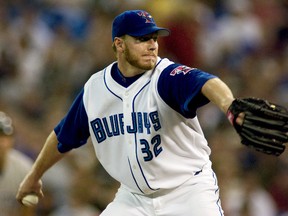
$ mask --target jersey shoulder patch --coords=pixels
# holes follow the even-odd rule
[[[170,72],[170,76],[174,76],[180,74],[181,74],[185,75],[191,71],[196,69],[197,68],[192,68],[184,65],[180,65],[176,64],[176,67]]]

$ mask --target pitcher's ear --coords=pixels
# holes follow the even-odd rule
[[[116,51],[123,52],[124,50],[124,39],[119,37],[115,37],[113,45],[114,48],[115,46],[115,51],[118,50]]]

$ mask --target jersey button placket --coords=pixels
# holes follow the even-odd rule
[[[130,106],[129,101],[129,93],[127,90],[124,94],[124,101],[125,99],[124,104],[126,107],[127,108],[129,109]]]
[[[130,133],[126,130],[125,133],[127,145],[126,147],[129,159],[131,163],[131,167],[134,177],[138,180],[136,180],[138,184],[142,184],[138,181],[143,178],[138,167],[138,166],[135,153],[135,143],[134,138],[135,140],[135,134]],[[123,104],[124,120],[124,124],[126,129],[127,129],[127,126],[130,126],[134,123],[132,122],[131,121],[131,113],[133,112],[132,108],[132,99],[133,95],[132,95],[127,91],[123,93]],[[141,188],[144,186],[140,186]]]
[[[129,97],[129,93],[127,90],[123,95],[123,104],[124,120],[124,124],[126,129],[127,127],[127,126],[131,124],[130,119],[132,111],[131,109],[130,102],[131,102]],[[133,134],[129,134],[127,130],[125,133],[127,144],[128,142],[127,148],[130,160],[134,157],[132,156],[135,155],[134,143],[133,138],[134,135]],[[132,167],[133,170],[137,169],[137,167],[134,162],[133,164]]]

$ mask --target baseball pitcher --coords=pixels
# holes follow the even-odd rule
[[[74,101],[66,115],[49,135],[33,167],[20,185],[17,198],[20,202],[27,194],[35,194],[41,198],[43,195],[41,178],[45,172],[68,152],[85,144],[88,138],[92,140],[97,158],[112,177],[122,183],[114,199],[101,214],[101,216],[184,216],[220,216],[224,214],[221,206],[216,175],[211,168],[210,149],[204,136],[196,115],[197,109],[211,101],[225,113],[241,137],[242,143],[265,153],[277,155],[281,154],[285,148],[284,144],[288,141],[287,133],[288,129],[287,124],[288,115],[286,110],[261,99],[235,99],[228,86],[215,76],[195,68],[189,67],[158,56],[158,37],[170,35],[170,30],[158,27],[149,12],[139,10],[124,11],[114,19],[112,27],[112,44],[117,60],[90,77]]]

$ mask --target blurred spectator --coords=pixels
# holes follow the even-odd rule
[[[100,210],[95,207],[91,201],[91,190],[93,186],[92,182],[90,181],[89,176],[88,174],[82,171],[83,172],[76,173],[72,180],[72,183],[69,188],[70,189],[68,195],[69,193],[68,202],[64,205],[60,206],[53,211],[49,216],[99,216],[100,214]]]
[[[160,54],[165,52],[165,56],[183,64],[195,66],[195,67],[200,65],[199,52],[198,53],[199,32],[201,29],[201,20],[199,15],[204,15],[207,9],[202,3],[196,1],[182,0],[175,1],[171,0],[167,0],[165,4],[166,16],[162,17],[164,23],[160,25],[166,26],[171,32],[171,36],[160,39],[161,45]],[[151,6],[151,10],[156,12],[153,13],[158,14],[158,10],[162,10],[162,7],[158,6],[158,7]]]
[[[13,149],[14,139],[14,134],[12,122],[11,118],[4,113],[5,112],[0,111],[0,208],[1,216],[35,216],[35,209],[22,206],[21,204],[17,202],[15,197],[18,188],[21,181],[32,166],[32,160],[25,155],[18,151]]]
[[[263,43],[263,30],[260,22],[257,16],[252,13],[253,4],[248,0],[228,0],[223,2],[223,14],[208,21],[206,26],[203,27],[200,44],[201,44],[201,48],[199,51],[204,59],[204,64],[213,67],[217,66],[219,64],[228,64],[230,67],[231,73],[235,73],[240,65],[243,57],[260,49],[260,48]]]
[[[278,163],[278,166],[274,176],[273,176],[271,185],[269,186],[269,190],[273,197],[277,206],[278,210],[278,215],[281,216],[287,216],[288,214],[288,195],[287,197],[288,191],[288,164],[283,162],[284,163]]]
[[[119,187],[119,183],[115,181],[112,177],[110,177],[100,164],[94,160],[93,164],[83,167],[78,167],[78,168],[71,177],[69,187],[69,193],[68,202],[62,206],[60,205],[56,208],[52,212],[49,216],[79,216],[77,215],[86,216],[98,216],[114,198],[115,194]],[[89,149],[92,151],[94,149]],[[95,167],[95,162],[97,164]]]
[[[273,198],[267,189],[266,189],[261,181],[261,175],[259,171],[263,167],[258,167],[259,162],[254,154],[247,152],[243,151],[240,158],[238,167],[240,168],[236,175],[232,179],[230,175],[231,182],[224,186],[226,192],[224,200],[226,208],[226,214],[230,216],[277,216],[277,210],[276,205]],[[235,183],[237,182],[237,184],[232,184]]]

